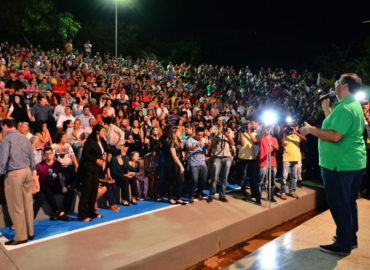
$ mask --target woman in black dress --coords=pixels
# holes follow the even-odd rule
[[[168,163],[168,169],[169,167],[168,176],[168,198],[170,204],[180,204],[185,205],[186,203],[181,199],[183,186],[184,182],[184,172],[185,170],[182,161],[183,160],[182,155],[182,150],[183,146],[180,141],[181,135],[181,129],[176,126],[171,128],[167,142],[167,147],[169,148],[170,156]]]
[[[79,220],[87,222],[94,218],[100,218],[103,217],[95,211],[95,203],[97,196],[99,181],[99,175],[103,161],[102,157],[104,152],[108,152],[114,155],[118,155],[121,151],[115,148],[109,148],[105,140],[105,129],[101,125],[97,124],[93,128],[92,132],[89,136],[84,146],[80,163],[78,170],[78,174],[81,181],[82,187],[81,196],[79,204]]]

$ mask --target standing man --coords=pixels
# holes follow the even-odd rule
[[[5,194],[10,217],[15,228],[16,234],[13,240],[6,242],[5,245],[16,245],[25,243],[34,238],[34,235],[33,220],[34,222],[32,189],[33,177],[37,178],[36,169],[33,151],[30,141],[24,136],[16,130],[16,122],[12,119],[5,119],[2,124],[3,133],[5,135],[0,145],[0,174],[5,174]]]
[[[244,199],[247,199],[247,176],[251,177],[250,178],[251,197],[255,197],[256,195],[255,181],[257,165],[257,159],[256,146],[254,145],[258,143],[258,136],[257,132],[253,131],[253,127],[251,123],[247,122],[247,128],[239,133],[239,146],[240,144],[239,153],[240,166],[241,188],[242,194]]]
[[[194,203],[194,197],[196,187],[197,189],[197,195],[198,199],[202,200],[203,199],[202,195],[203,189],[207,181],[208,170],[206,163],[206,154],[208,146],[208,142],[204,137],[204,127],[197,127],[195,136],[188,139],[186,146],[188,153],[188,164],[192,180],[191,187],[189,203]]]
[[[365,127],[365,121],[360,103],[355,100],[354,94],[361,88],[362,84],[361,78],[357,75],[353,73],[348,73],[342,75],[335,85],[336,94],[339,100],[331,110],[329,99],[322,100],[322,108],[325,114],[326,118],[323,122],[321,129],[310,125],[307,122],[301,129],[302,135],[311,134],[319,138],[319,164],[322,168],[322,173],[328,204],[333,218],[337,226],[336,235],[333,239],[334,243],[330,245],[324,245],[320,246],[320,250],[327,253],[344,256],[350,254],[352,249],[357,247],[358,216],[356,200],[357,199],[364,170],[366,167],[366,150],[362,135]]]
[[[217,116],[216,119],[217,132],[214,137],[211,144],[211,148],[213,151],[214,158],[213,161],[213,167],[211,184],[210,193],[207,202],[212,202],[216,192],[217,182],[220,181],[221,183],[221,189],[219,195],[219,200],[223,202],[228,202],[228,199],[226,197],[226,190],[228,183],[227,181],[233,157],[232,149],[235,145],[233,138],[232,133],[230,129],[224,130],[221,116]]]
[[[85,54],[90,57],[91,57],[92,49],[92,45],[88,39],[84,45],[85,53]]]
[[[269,166],[268,162],[269,147],[271,147],[271,189],[267,188],[268,198],[272,202],[276,202],[275,197],[274,199],[275,180],[277,169],[276,152],[279,151],[279,145],[277,139],[270,134],[271,127],[267,127],[263,126],[262,129],[262,133],[263,135],[259,143],[259,165],[258,163],[260,175],[256,182],[256,204],[261,205],[261,201],[262,185],[266,184],[269,185],[268,180],[268,174]],[[270,141],[270,146],[268,145]]]
[[[294,198],[298,199],[298,194],[296,193],[296,189],[298,178],[298,167],[301,160],[300,142],[307,140],[303,135],[299,133],[298,129],[298,125],[294,124],[294,125],[290,124],[284,129],[281,144],[283,147],[283,176],[281,182],[280,198],[283,200],[287,200],[286,191],[286,184],[288,176],[290,175],[290,186],[288,195]]]

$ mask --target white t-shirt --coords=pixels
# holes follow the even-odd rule
[[[71,145],[67,143],[62,147],[61,147],[54,143],[52,146],[51,146],[54,152],[56,160],[57,160],[61,163],[63,167],[65,167],[71,164],[72,164],[72,162],[71,157],[74,156],[74,152],[72,147]]]
[[[68,120],[72,120],[73,123],[75,121],[75,117],[71,116],[73,115],[68,116],[64,115],[60,115],[57,121],[57,126],[58,128],[62,128],[63,126],[64,121]]]
[[[124,101],[129,101],[129,98],[127,94],[126,93],[123,99],[121,99],[121,94],[118,94],[117,97],[117,99],[126,102]]]
[[[108,115],[111,117],[115,117],[115,111],[113,107],[109,107],[111,108],[108,108]]]
[[[158,117],[159,115],[160,119],[163,119],[168,112],[168,110],[165,106],[162,110],[162,108],[157,108],[157,111],[156,112]]]
[[[91,51],[92,45],[90,43],[86,43],[84,44],[85,52],[91,53]]]
[[[56,120],[58,120],[58,119],[60,115],[65,115],[65,106],[64,106],[60,104],[56,106],[54,110],[54,114],[53,115]]]

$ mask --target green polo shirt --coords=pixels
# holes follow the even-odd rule
[[[321,167],[332,170],[337,169],[337,171],[347,171],[358,170],[366,168],[366,153],[365,144],[362,136],[365,126],[365,122],[362,109],[360,103],[352,96],[348,96],[335,104],[332,113],[323,121],[322,128],[324,130],[333,130],[342,134],[343,138],[339,141],[335,143],[326,141],[319,139],[319,163]]]

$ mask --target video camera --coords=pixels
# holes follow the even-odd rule
[[[242,119],[241,124],[239,127],[239,129],[241,132],[245,132],[248,131],[248,126],[250,123],[250,121],[248,120]]]
[[[294,128],[296,125],[296,124],[293,118],[289,116],[286,119],[286,125],[287,123],[286,129],[286,133],[290,135],[291,134],[294,132]]]

